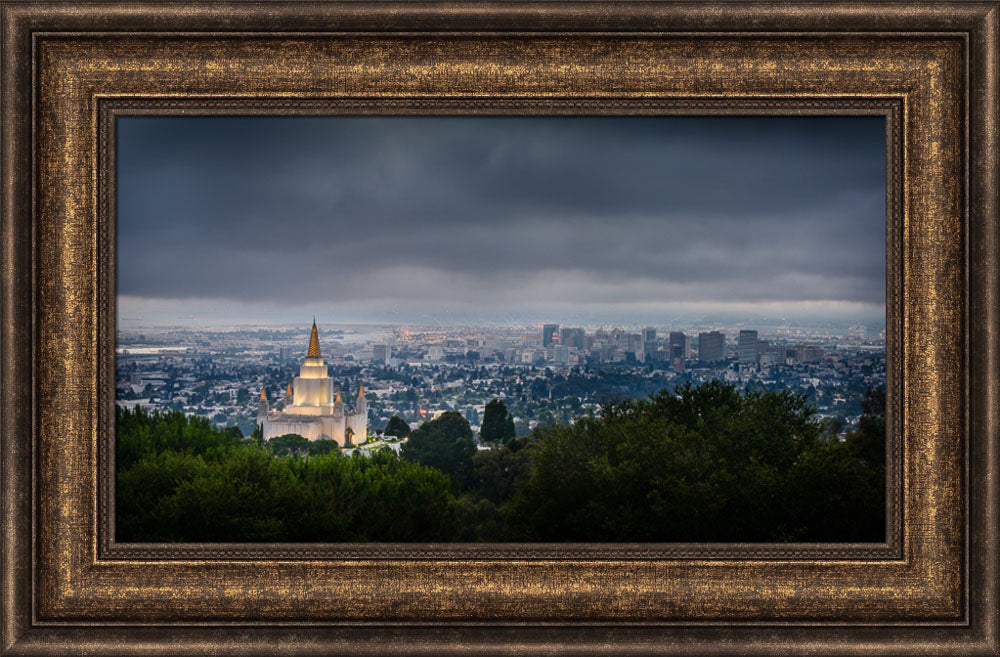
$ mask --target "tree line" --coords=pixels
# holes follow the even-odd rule
[[[835,541],[883,541],[885,518],[885,399],[883,389],[868,391],[858,428],[840,440],[834,425],[818,417],[807,396],[789,391],[745,390],[717,381],[662,391],[644,400],[621,400],[602,405],[600,413],[515,436],[512,417],[501,400],[490,401],[483,415],[479,449],[468,421],[457,412],[447,412],[411,431],[406,422],[392,420],[384,433],[408,438],[398,456],[389,448],[346,457],[332,441],[308,441],[292,434],[264,442],[180,413],[118,409],[116,459],[117,541],[345,542],[532,541]]]

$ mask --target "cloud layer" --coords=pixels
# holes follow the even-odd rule
[[[481,318],[536,313],[547,306],[613,313],[616,306],[640,316],[668,304],[778,305],[884,306],[885,148],[883,120],[871,117],[443,118],[373,117],[293,118],[127,117],[118,120],[119,294],[130,300],[182,305],[194,299],[274,308],[317,306],[342,311],[343,321],[376,319],[385,315],[404,322],[440,309]]]

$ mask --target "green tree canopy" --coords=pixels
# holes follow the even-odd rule
[[[337,451],[338,445],[333,439],[320,439],[319,440],[311,441],[308,446],[308,454],[311,456],[325,455]]]
[[[435,468],[450,476],[457,487],[463,486],[472,469],[472,458],[476,451],[472,430],[467,420],[459,412],[449,410],[436,419],[424,423],[410,435],[408,442],[402,447],[402,454],[404,458]]]
[[[310,447],[310,441],[299,434],[285,434],[267,440],[267,445],[274,454],[278,456],[301,456],[309,453]]]
[[[512,450],[507,446],[494,446],[489,449],[476,451],[472,459],[472,473],[467,482],[466,489],[474,493],[475,497],[488,500],[498,507],[507,502],[515,495],[520,484],[530,476],[533,465],[533,450],[529,449]]]
[[[479,435],[480,442],[488,444],[504,442],[508,412],[507,407],[503,401],[499,399],[493,399],[486,404]]]
[[[346,457],[332,440],[309,441],[295,433],[279,437],[262,446],[231,428],[218,429],[206,419],[170,412],[117,409],[116,538],[122,541],[845,541],[879,542],[885,536],[885,393],[881,388],[867,391],[859,424],[845,439],[818,415],[806,396],[789,391],[739,390],[725,383],[687,384],[639,401],[618,401],[603,406],[600,412],[567,425],[553,424],[509,439],[510,413],[505,411],[503,440],[477,452],[468,421],[452,410],[413,431],[399,458],[391,449]]]
[[[567,426],[558,425],[535,431],[539,442],[533,471],[505,510],[513,533],[522,540],[585,541],[796,541],[808,536],[816,540],[871,540],[856,533],[838,534],[846,526],[829,529],[821,521],[839,478],[824,478],[813,491],[803,488],[818,469],[835,463],[853,487],[870,481],[872,473],[841,443],[823,441],[825,426],[804,394],[758,390],[743,392],[721,381],[697,385],[687,384],[641,401],[619,401],[603,406],[600,417],[587,417]],[[871,509],[856,504],[864,492],[837,509],[866,513]],[[874,503],[884,506],[884,497]]]
[[[397,415],[393,415],[388,422],[386,427],[383,433],[388,436],[395,436],[399,438],[407,438],[412,433],[409,425],[407,422]]]
[[[504,444],[509,444],[510,441],[517,437],[514,419],[512,414],[508,414],[505,424],[503,440]]]
[[[847,443],[852,453],[868,462],[871,466],[884,471],[886,452],[886,424],[885,420],[886,406],[885,387],[868,388],[862,402],[863,411],[856,430],[848,435]]]
[[[122,458],[116,460],[116,538],[121,541],[296,541],[327,542],[350,541],[452,541],[461,537],[459,507],[449,477],[435,469],[401,459],[388,449],[368,456],[344,457],[329,439],[311,442],[292,434],[273,439],[293,445],[307,443],[310,450],[330,450],[328,454],[315,454],[307,459],[278,458],[270,449],[251,443],[236,443],[234,432],[216,429],[203,420],[174,413],[148,413],[118,409],[117,439]]]

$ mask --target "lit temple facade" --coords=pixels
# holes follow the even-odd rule
[[[288,385],[287,402],[283,410],[271,412],[266,390],[262,388],[258,409],[257,423],[262,426],[264,440],[287,434],[298,434],[310,440],[332,439],[341,447],[363,443],[367,438],[368,416],[363,384],[359,386],[359,393],[353,412],[346,410],[339,387],[334,391],[334,382],[328,375],[328,369],[321,355],[315,319],[312,326],[307,354],[298,374]]]

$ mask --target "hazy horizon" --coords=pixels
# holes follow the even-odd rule
[[[885,328],[884,317],[854,313],[808,316],[796,316],[757,314],[728,314],[722,311],[700,315],[681,315],[645,321],[625,321],[612,317],[604,318],[558,315],[550,315],[543,318],[515,318],[494,321],[453,318],[448,322],[436,317],[413,318],[409,321],[364,320],[342,321],[335,316],[317,315],[318,326],[341,327],[361,326],[416,327],[480,326],[485,327],[526,327],[552,323],[568,326],[672,326],[722,325],[733,326],[756,324],[775,326],[786,324],[798,326],[815,326],[826,325],[846,328],[859,323],[877,331]],[[214,329],[222,327],[237,327],[243,329],[268,329],[278,327],[305,329],[310,325],[313,315],[309,312],[287,314],[283,312],[270,314],[247,311],[246,314],[208,311],[191,313],[189,307],[185,309],[173,308],[148,310],[140,314],[119,314],[118,330],[145,327],[155,328]]]

